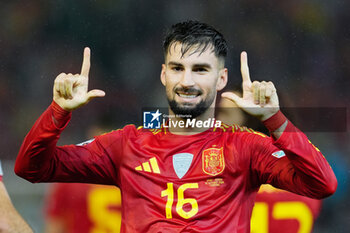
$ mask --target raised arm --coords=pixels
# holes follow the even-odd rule
[[[324,198],[334,193],[337,186],[337,181],[334,173],[323,155],[308,139],[305,134],[299,130],[280,112],[278,98],[276,90],[272,82],[258,81],[251,82],[247,60],[247,56],[246,52],[241,52],[241,65],[243,97],[241,98],[235,94],[230,92],[224,92],[221,96],[229,99],[234,102],[243,110],[261,120],[271,133],[272,138],[267,138],[257,135],[252,135],[246,139],[248,155],[251,155],[251,162],[250,166],[252,173],[252,182],[257,185],[264,183],[268,183],[283,189],[314,198]]]
[[[90,49],[85,47],[81,73],[76,75],[68,74],[63,74],[58,75],[55,81],[53,91],[53,102],[45,112],[41,115],[25,138],[18,155],[15,166],[15,173],[20,176],[32,182],[47,182],[54,181],[77,182],[85,182],[109,184],[113,183],[114,176],[114,165],[104,149],[105,141],[97,139],[88,145],[82,146],[77,146],[73,145],[58,147],[56,145],[61,133],[68,123],[71,117],[71,111],[89,102],[92,98],[104,96],[104,92],[100,90],[94,90],[88,91],[88,78],[90,66]],[[109,135],[103,137],[105,140]]]

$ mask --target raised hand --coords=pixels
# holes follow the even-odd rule
[[[85,47],[82,66],[80,74],[70,74],[62,73],[57,76],[54,83],[53,92],[53,100],[62,108],[68,111],[71,111],[75,109],[88,103],[92,99],[96,97],[101,97],[105,96],[105,92],[101,90],[95,89],[88,92],[88,85],[90,65],[90,49]]]
[[[241,66],[242,82],[243,96],[242,98],[231,92],[226,92],[222,93],[222,97],[229,99],[236,103],[241,109],[247,112],[247,113],[256,117],[263,121],[269,118],[279,111],[279,103],[277,94],[276,89],[274,85],[270,80],[269,82],[263,81],[261,82],[257,81],[251,82],[249,73],[247,53],[242,51],[241,56]]]

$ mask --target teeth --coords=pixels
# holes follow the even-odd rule
[[[196,95],[191,95],[181,94],[177,94],[181,97],[186,98],[194,98],[198,96]]]

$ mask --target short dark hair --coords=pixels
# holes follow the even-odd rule
[[[228,49],[226,41],[221,33],[208,24],[202,23],[198,21],[189,20],[189,21],[182,22],[172,25],[170,29],[167,32],[163,43],[163,47],[164,55],[166,56],[172,44],[179,42],[182,44],[181,52],[183,57],[188,51],[192,47],[198,45],[198,48],[193,52],[198,52],[203,53],[208,47],[213,46],[213,51],[218,58],[223,58],[223,61],[227,54],[227,49]]]

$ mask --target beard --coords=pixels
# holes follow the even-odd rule
[[[206,112],[213,102],[215,97],[215,93],[210,93],[206,99],[202,99],[199,103],[195,104],[185,103],[181,103],[181,104],[175,101],[175,98],[171,99],[170,100],[168,96],[168,102],[171,110],[177,115],[186,115],[189,117],[183,117],[186,118],[192,119],[201,115],[205,112]],[[193,92],[197,92],[201,94],[202,94],[202,91],[194,90],[190,88],[185,90],[180,88],[175,90],[175,94],[178,91],[184,91],[189,93]]]

